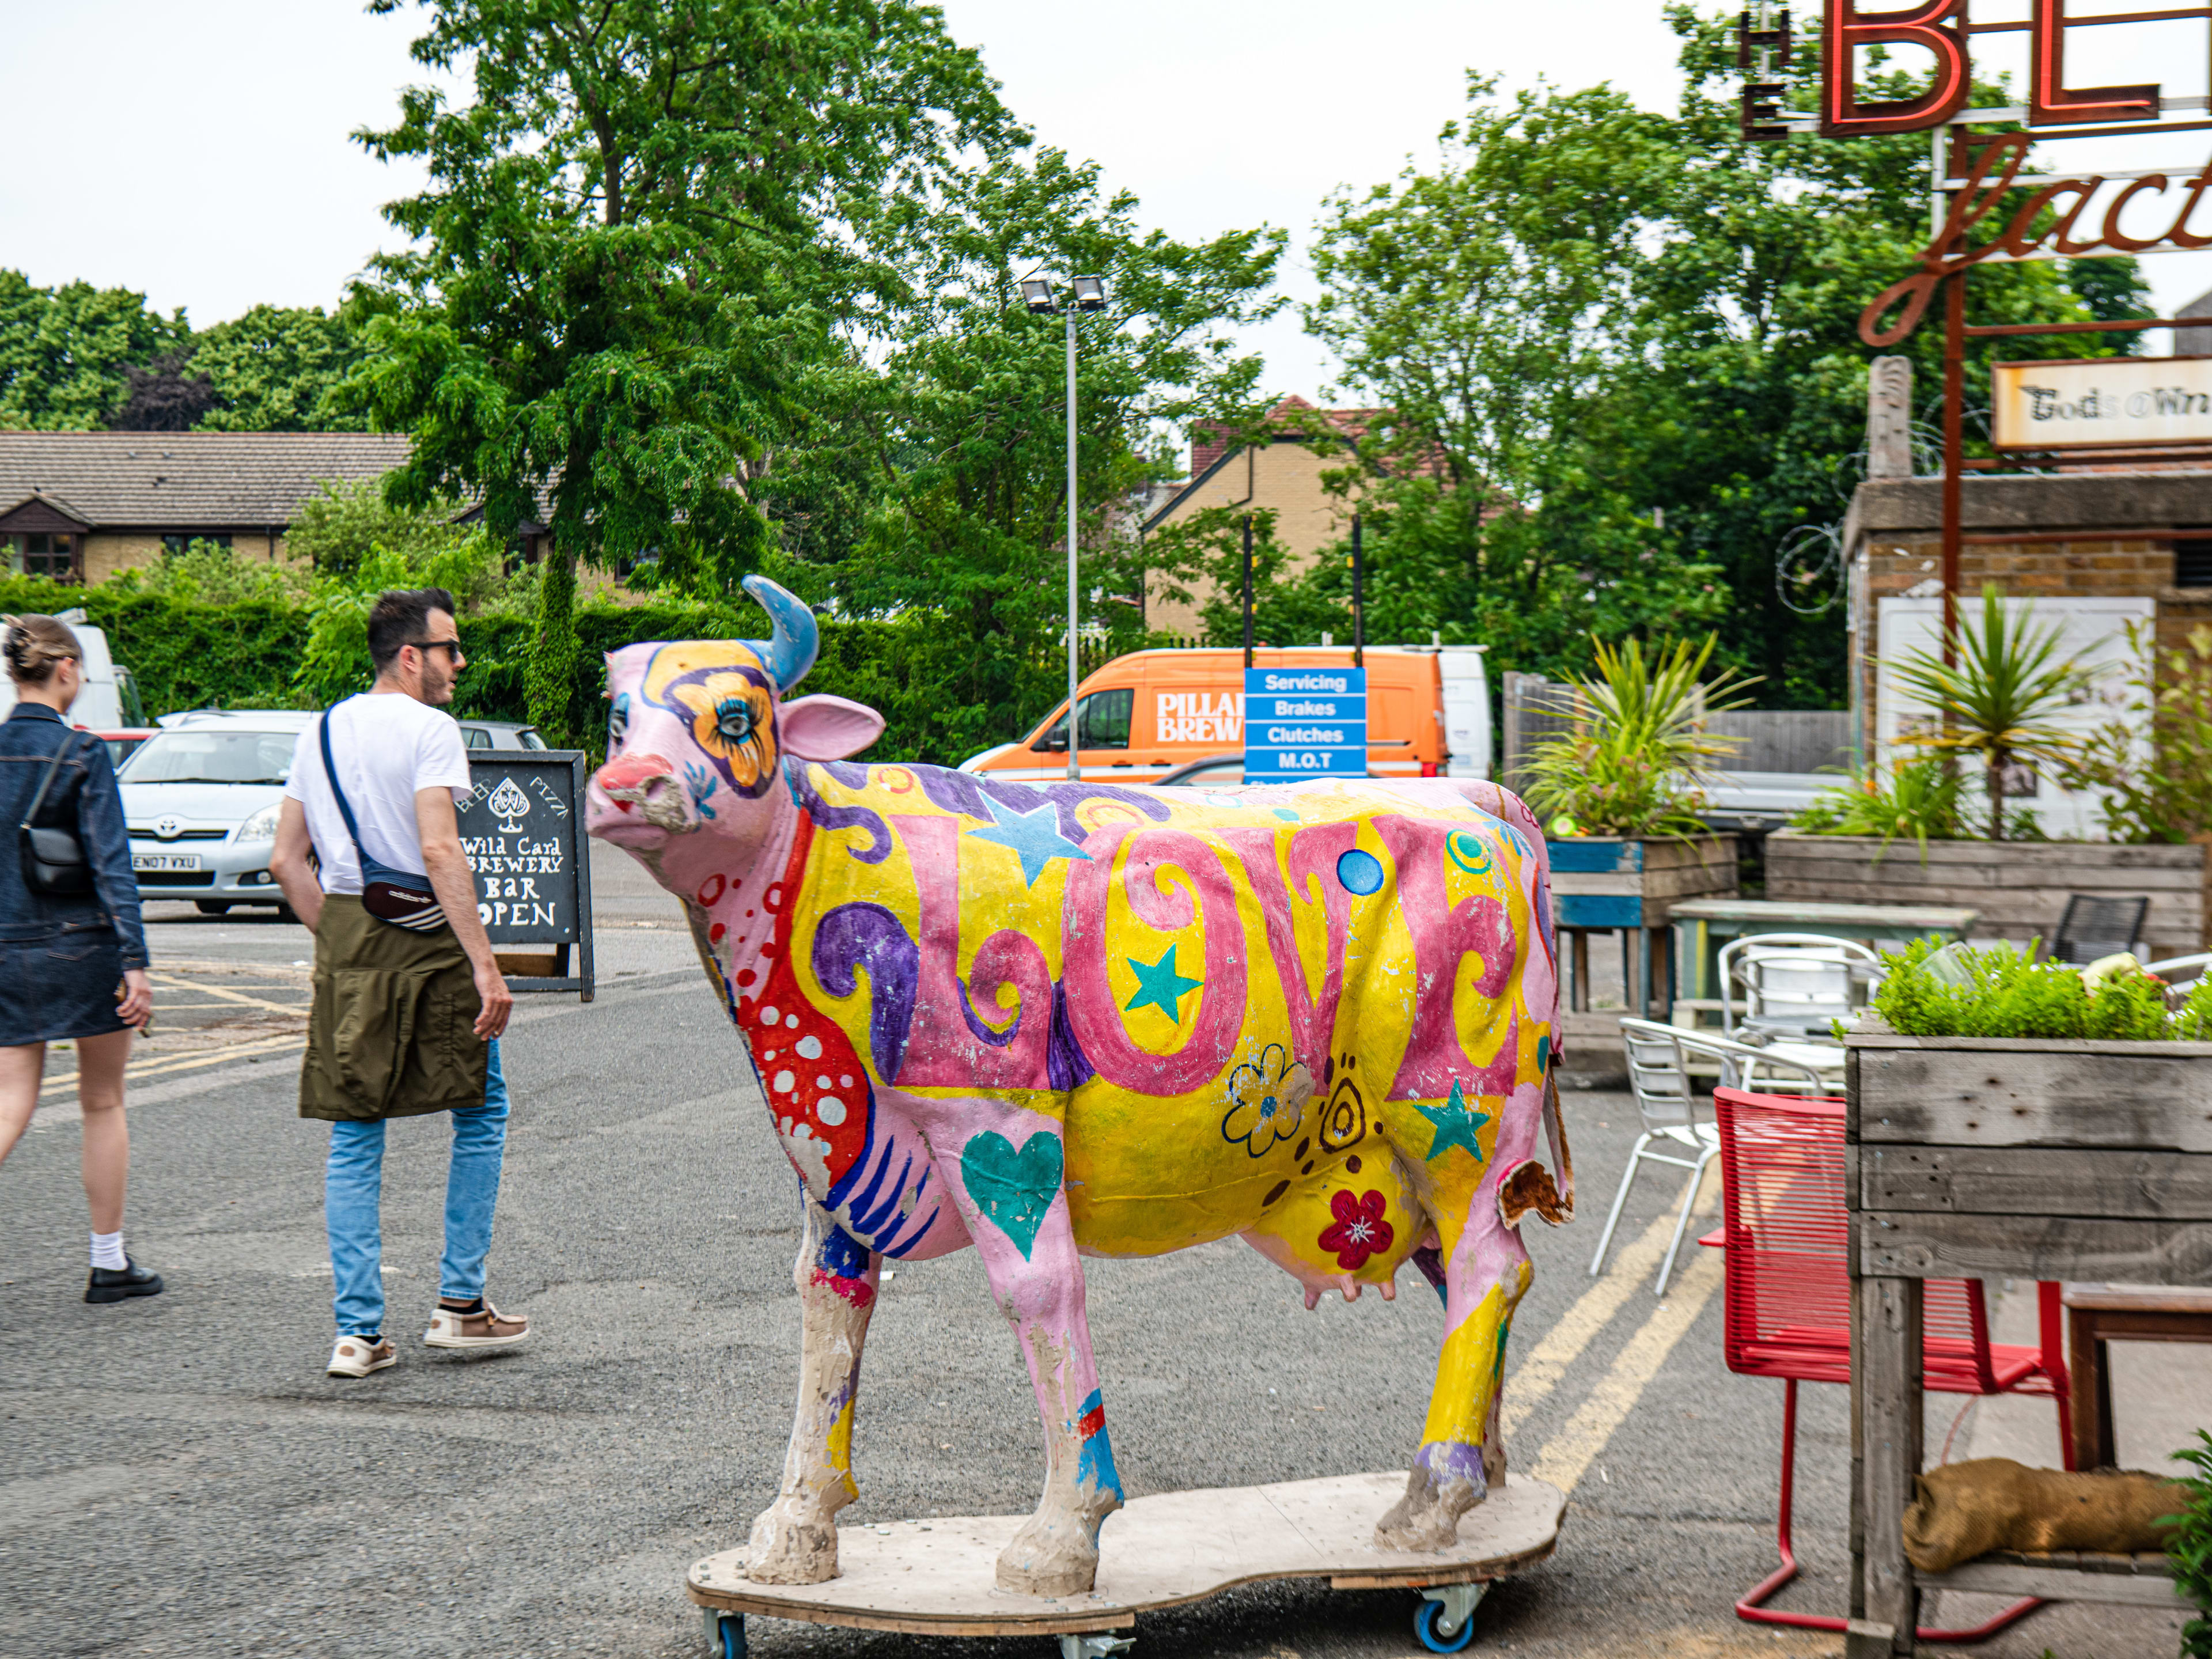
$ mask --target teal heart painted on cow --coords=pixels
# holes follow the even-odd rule
[[[971,1198],[983,1215],[994,1222],[1028,1259],[1045,1217],[1060,1190],[1064,1170],[1062,1142],[1054,1135],[1042,1131],[1032,1134],[1018,1152],[1005,1136],[988,1130],[971,1138],[962,1154],[962,1178]]]

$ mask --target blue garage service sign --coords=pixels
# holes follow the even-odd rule
[[[1245,670],[1244,781],[1249,784],[1289,782],[1313,777],[1364,777],[1367,775],[1367,690],[1364,668],[1284,666]]]

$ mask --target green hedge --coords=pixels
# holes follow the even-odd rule
[[[1058,702],[1060,669],[1052,663],[979,659],[965,637],[935,617],[916,614],[896,622],[823,623],[820,662],[800,690],[843,696],[881,711],[888,727],[868,758],[953,764],[984,746],[1024,734]],[[293,684],[309,632],[307,609],[263,599],[217,606],[101,588],[67,588],[40,579],[0,578],[0,611],[50,611],[80,606],[106,635],[116,660],[132,670],[149,716],[193,708],[289,708],[314,706]],[[749,603],[741,607],[696,604],[584,607],[575,614],[583,659],[569,713],[572,727],[596,753],[604,740],[602,654],[641,641],[756,636],[765,629],[764,614]],[[457,716],[525,720],[524,665],[534,623],[525,616],[498,614],[465,618],[461,630],[470,658],[453,706]]]

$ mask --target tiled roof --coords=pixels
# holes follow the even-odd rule
[[[342,433],[190,433],[0,431],[0,514],[37,495],[49,497],[96,529],[129,527],[154,531],[281,526],[291,523],[300,503],[316,494],[322,480],[359,481],[378,477],[407,459],[412,441],[404,434]]]

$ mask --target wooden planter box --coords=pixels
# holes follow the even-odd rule
[[[2145,896],[2151,901],[2144,921],[2143,946],[2153,958],[2191,953],[2209,947],[2207,887],[2212,882],[2211,847],[2203,844],[2130,846],[2097,842],[2019,843],[1978,841],[1930,842],[1923,864],[1919,845],[1902,836],[1884,845],[1878,837],[1818,836],[1784,830],[1768,836],[1765,846],[1767,895],[1770,899],[1899,905],[1956,905],[1977,909],[1976,937],[2051,943],[2069,894]]]
[[[1936,1588],[2160,1607],[2184,1607],[2158,1556],[1982,1557],[1940,1575],[1919,1575],[1903,1555],[1902,1518],[1922,1463],[1920,1296],[1924,1279],[1983,1277],[2198,1285],[2212,1283],[2212,1043],[1993,1040],[1855,1034],[1848,1039],[1846,1189],[1854,1307],[1853,1559],[1864,1620],[1854,1622],[1846,1649],[1851,1659],[1910,1654],[1921,1591]]]
[[[1680,840],[1592,836],[1547,837],[1556,919],[1559,926],[1595,930],[1667,927],[1668,904],[1685,898],[1735,895],[1738,890],[1738,838],[1733,835],[1707,835]]]
[[[1573,1056],[1571,1087],[1609,1087],[1626,1076],[1618,1022],[1623,1012],[1666,1019],[1674,1000],[1673,951],[1655,946],[1654,933],[1669,927],[1669,905],[1692,897],[1735,895],[1738,890],[1738,838],[1733,835],[1706,835],[1683,839],[1605,836],[1547,837],[1556,924],[1565,934],[1565,994],[1559,1020],[1564,1049]],[[1597,1011],[1589,1008],[1589,932],[1620,931],[1629,942],[1633,963],[1627,969],[1624,1011]]]

